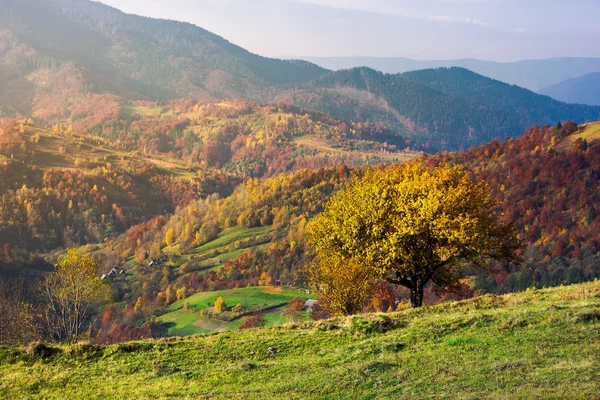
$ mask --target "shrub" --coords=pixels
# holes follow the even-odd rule
[[[267,322],[263,314],[262,313],[258,313],[248,318],[239,328],[239,330],[249,329],[254,328],[263,327],[265,326]]]
[[[48,358],[52,356],[61,352],[60,348],[54,348],[47,345],[41,342],[33,342],[28,346],[27,350],[27,354],[33,357]]]

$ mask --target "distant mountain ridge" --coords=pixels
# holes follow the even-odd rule
[[[561,101],[569,103],[576,103],[600,106],[600,72],[595,72],[579,77],[567,80],[541,90],[540,93],[547,95]]]
[[[430,151],[457,149],[488,141],[495,137],[517,136],[530,126],[537,124],[552,124],[569,119],[585,122],[600,119],[600,108],[560,103],[526,90],[508,85],[459,68],[430,70],[411,74],[385,74],[366,68],[333,72],[306,61],[269,59],[249,52],[193,24],[129,15],[101,3],[84,0],[0,0],[0,117],[28,116],[44,123],[69,123],[100,131],[104,125],[118,123],[124,104],[139,100],[166,101],[181,98],[192,98],[203,102],[224,99],[244,99],[269,103],[285,103],[328,113],[345,121],[381,123],[394,130],[393,134],[408,138],[410,148],[424,148]]]
[[[575,78],[593,72],[600,72],[600,58],[579,58],[571,57],[536,60],[526,60],[505,63],[471,59],[445,60],[416,60],[399,57],[304,57],[304,59],[331,70],[338,70],[364,66],[388,73],[401,73],[418,70],[445,67],[462,67],[488,77],[536,91],[569,79]]]

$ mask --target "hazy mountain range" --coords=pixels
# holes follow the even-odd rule
[[[600,58],[557,58],[541,60],[527,60],[505,63],[486,61],[474,59],[446,60],[415,60],[398,57],[383,58],[373,57],[305,57],[304,59],[331,70],[338,70],[364,66],[388,73],[400,73],[417,70],[444,67],[462,67],[482,75],[508,83],[520,86],[535,91],[593,72],[600,72]]]
[[[387,72],[440,66],[406,61],[403,68],[375,64],[378,70],[363,68],[334,72],[306,61],[269,59],[249,52],[193,24],[128,15],[110,6],[86,0],[0,0],[0,116],[27,115],[44,122],[87,121],[85,126],[108,123],[121,103],[134,100],[168,100],[186,97],[204,101],[238,98],[264,102],[283,102],[325,112],[349,121],[382,123],[429,149],[453,149],[487,141],[495,137],[517,136],[533,124],[552,124],[569,119],[584,122],[600,119],[600,107],[564,104],[521,88],[500,82],[514,80],[526,87],[541,87],[600,67],[600,60],[567,59],[507,64],[509,79],[498,75],[499,64],[465,60],[462,68],[432,69],[410,74],[383,74]]]
[[[593,105],[600,105],[600,72],[595,72],[561,82],[555,85],[540,90],[540,93],[545,94],[561,101],[572,103],[579,103]]]

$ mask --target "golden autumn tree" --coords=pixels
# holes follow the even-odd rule
[[[226,303],[224,298],[223,297],[219,297],[215,300],[214,307],[215,311],[216,311],[219,313],[225,311],[226,307]]]
[[[174,230],[171,226],[171,228],[168,228],[165,235],[165,244],[168,246],[170,246],[174,244],[175,238]]]
[[[520,246],[514,225],[503,221],[498,206],[491,198],[485,183],[474,183],[460,167],[445,167],[429,168],[420,162],[411,162],[368,171],[363,177],[355,178],[328,202],[323,213],[316,217],[309,226],[309,244],[317,255],[317,261],[312,268],[312,276],[329,300],[339,303],[333,311],[340,313],[357,312],[359,299],[365,297],[367,282],[380,278],[406,287],[411,291],[411,305],[419,308],[422,304],[424,287],[431,281],[443,288],[455,282],[464,266],[488,268],[492,259],[502,262],[517,262],[519,258],[516,253]]]
[[[362,308],[364,303],[371,293],[372,283],[376,276],[374,270],[363,266],[351,260],[344,258],[333,252],[316,250],[319,254],[318,259],[309,266],[309,273],[312,280],[318,283],[321,295],[327,297],[325,302],[322,297],[318,302],[325,304],[328,311],[334,315],[350,315],[358,313]]]
[[[55,271],[42,282],[41,289],[45,303],[44,319],[50,334],[58,340],[71,340],[79,338],[84,332],[85,325],[102,304],[110,299],[111,294],[110,287],[99,278],[99,265],[89,256],[80,254],[76,249],[72,249],[60,258],[55,266]]]

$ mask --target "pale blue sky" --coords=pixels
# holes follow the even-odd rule
[[[600,0],[101,0],[128,13],[191,22],[221,36],[251,51],[262,55],[276,57],[313,56],[397,56],[420,59],[478,58],[497,61],[508,61],[569,56],[600,57]]]

